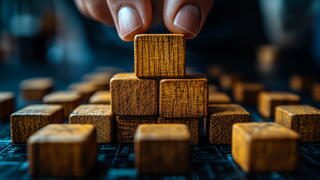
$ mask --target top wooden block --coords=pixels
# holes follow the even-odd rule
[[[137,77],[142,78],[180,78],[186,76],[185,57],[185,40],[184,35],[180,34],[142,34],[136,36],[134,42],[135,71]]]
[[[157,141],[161,140],[168,141],[166,140],[181,141],[186,141],[184,140],[190,141],[191,135],[190,135],[188,127],[184,124],[143,124],[138,126],[138,128],[135,135],[135,141]]]

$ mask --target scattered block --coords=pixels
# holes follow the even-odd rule
[[[138,126],[141,124],[153,124],[157,123],[157,117],[144,117],[132,116],[128,117],[122,116],[117,116],[116,119],[116,134],[117,142],[120,143],[132,143],[133,141],[134,135]]]
[[[187,126],[183,124],[144,124],[139,126],[135,135],[134,140],[135,163],[136,167],[140,173],[153,174],[178,174],[187,173],[190,168],[191,153],[190,152],[190,134]]]
[[[49,124],[56,123],[63,123],[64,118],[63,117],[63,110],[62,106],[58,105],[31,105],[18,111],[12,114],[10,119],[11,133],[11,137],[12,143],[26,143],[29,137],[38,130],[43,127]]]
[[[92,124],[96,128],[97,134],[97,143],[111,143],[113,139],[114,127],[114,123],[115,119],[111,114],[111,109],[110,105],[80,105],[70,114],[69,119],[69,123],[72,124]]]
[[[231,103],[231,99],[226,93],[220,92],[214,92],[216,93],[209,94],[209,104],[227,104]]]
[[[92,167],[94,166],[96,159],[96,132],[93,125],[85,125],[75,124],[71,125],[63,124],[52,124],[41,129],[31,136],[28,141],[28,151],[29,171],[31,175],[36,177],[45,176],[68,177],[81,177],[87,175]]]
[[[122,73],[114,76],[111,80],[111,98],[112,114],[122,116],[158,116],[158,93],[159,86],[157,80],[149,79],[140,79],[136,77],[134,73]]]
[[[7,120],[14,111],[15,109],[15,98],[13,93],[9,92],[0,92],[0,120]]]
[[[312,86],[312,79],[309,77],[302,76],[298,75],[293,75],[290,79],[290,87],[293,91],[302,92],[307,92],[311,90]]]
[[[185,47],[185,42],[184,35],[180,34],[141,34],[135,36],[134,45],[134,64],[136,76],[140,78],[180,78],[186,76]]]
[[[297,132],[300,136],[300,140],[303,142],[312,143],[316,142],[320,142],[320,110],[311,106],[305,105],[288,105],[286,106],[278,106],[276,109],[275,122],[276,122]]]
[[[314,84],[312,87],[312,97],[314,101],[319,102],[320,102],[320,84]]]
[[[197,77],[193,76],[195,77],[191,77],[184,79],[162,79],[160,82],[160,86],[159,113],[161,117],[170,118],[196,118],[207,117],[208,89],[208,83],[206,78],[202,77]]]
[[[110,91],[99,91],[95,93],[90,97],[89,102],[91,104],[110,104],[111,102],[111,95]]]
[[[68,118],[69,114],[78,106],[79,106],[82,100],[82,98],[80,94],[76,92],[72,91],[56,91],[58,92],[54,92],[47,95],[43,98],[43,102],[46,104],[57,104],[62,105],[64,113],[64,117],[67,118]]]
[[[249,112],[245,110],[242,106],[235,104],[211,104],[208,106],[209,116],[210,117],[207,127],[208,125],[208,135],[209,143],[214,144],[231,144],[232,126],[234,123],[243,122],[247,122],[251,121],[251,117]]]
[[[69,86],[69,89],[72,91],[77,92],[82,96],[82,100],[84,103],[88,102],[90,98],[95,92],[98,89],[94,83],[88,82],[80,82],[78,83],[74,83]]]
[[[224,90],[229,91],[227,90],[232,90],[234,86],[235,83],[241,80],[240,75],[231,73],[224,73],[220,76],[219,81],[220,87]]]
[[[23,81],[20,83],[20,87],[22,98],[26,101],[41,101],[44,96],[52,92],[54,84],[52,79],[50,78],[32,78]]]
[[[298,157],[298,141],[299,135],[292,130],[280,125],[276,123],[269,123],[265,122],[263,123],[238,123],[233,125],[232,138],[232,155],[236,163],[245,171],[267,172],[268,171],[290,171],[294,170],[297,166]]]
[[[265,89],[263,84],[257,83],[249,83],[237,82],[239,83],[235,83],[233,90],[233,94],[236,101],[240,103],[255,105],[256,105],[258,101],[258,97],[259,93],[263,91]]]
[[[208,91],[209,95],[218,91],[218,88],[214,85],[209,85],[208,87]]]
[[[83,78],[84,81],[89,82],[95,85],[97,91],[98,90],[109,90],[110,84],[110,80],[113,75],[113,73],[99,72],[94,72],[96,73],[92,73],[84,75]]]

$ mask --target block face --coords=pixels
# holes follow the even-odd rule
[[[319,142],[320,140],[320,111],[317,109],[311,106],[305,105],[291,105],[287,106],[277,106],[276,111],[275,122],[282,125],[292,129],[297,132],[300,136],[300,140],[303,142]]]
[[[160,85],[159,114],[161,117],[170,118],[194,118],[207,117],[208,90],[208,86],[207,79],[199,77],[200,78],[176,79],[164,79],[160,81]]]
[[[93,166],[96,160],[96,133],[93,125],[85,125],[75,124],[71,125],[59,124],[61,125],[56,124],[52,125],[49,125],[43,128],[30,137],[28,141],[28,151],[29,171],[32,176],[42,176],[73,177],[78,177],[87,175],[90,170]]]
[[[0,92],[0,120],[7,120],[14,111],[15,109],[15,98],[13,93],[9,92]]]
[[[215,92],[211,94],[209,94],[209,104],[226,104],[231,103],[231,99],[226,93],[220,92]]]
[[[114,76],[111,81],[111,100],[112,114],[122,116],[157,116],[158,114],[158,82],[157,80],[147,79],[140,79],[136,77],[133,73],[122,73]]]
[[[78,92],[82,97],[82,101],[85,103],[87,103],[88,102],[90,97],[94,94],[95,91],[97,91],[97,88],[95,84],[90,82],[77,82],[79,83],[75,83],[71,84],[68,88],[72,91]]]
[[[72,124],[91,124],[96,128],[97,134],[97,143],[111,143],[113,139],[114,127],[115,119],[111,114],[111,109],[110,105],[80,105],[70,114],[69,119],[69,123]]]
[[[40,77],[42,78],[33,78],[25,80],[20,83],[20,89],[22,97],[25,101],[41,101],[43,97],[47,94],[51,93],[53,91],[54,83],[52,79],[50,78]]]
[[[91,104],[110,104],[111,102],[111,92],[109,91],[99,91],[97,92],[90,97],[89,102]]]
[[[135,36],[134,44],[135,72],[137,77],[142,78],[180,78],[186,76],[185,59],[185,40],[183,34],[141,34]]]
[[[43,127],[44,127],[49,124],[56,123],[63,123],[63,110],[61,106],[59,105],[31,105],[18,111],[12,114],[10,119],[11,133],[11,137],[12,143],[26,143],[29,137],[38,130]]]
[[[263,84],[257,83],[249,83],[237,82],[239,83],[235,83],[233,90],[233,94],[236,101],[240,103],[250,104],[254,105],[257,104],[258,100],[258,96],[260,92],[261,92],[265,89]]]
[[[209,108],[209,116],[210,118],[208,126],[208,134],[209,142],[212,144],[230,144],[232,140],[231,136],[232,134],[232,125],[235,123],[243,122],[247,122],[251,121],[251,117],[249,112],[245,110],[242,106],[235,104],[221,104],[217,105],[209,105],[208,110]]]
[[[259,172],[272,171],[291,171],[295,169],[297,165],[298,145],[298,141],[299,135],[292,130],[280,125],[276,123],[238,123],[233,125],[232,144],[232,155],[237,164],[245,171],[255,171]]]

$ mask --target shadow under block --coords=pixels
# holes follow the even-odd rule
[[[95,93],[90,97],[89,102],[91,104],[110,104],[111,102],[111,92],[109,91],[99,91]]]
[[[160,84],[159,115],[162,117],[169,118],[196,118],[207,117],[208,89],[208,84],[206,78],[198,77],[193,78],[179,79],[161,79]]]
[[[232,155],[236,163],[245,171],[265,172],[272,171],[290,171],[294,170],[297,166],[298,157],[298,141],[299,135],[291,129],[287,128],[276,123],[262,122],[264,123],[238,123],[233,125],[232,136]]]
[[[20,89],[22,97],[25,101],[41,101],[44,96],[52,92],[53,91],[54,83],[52,79],[50,78],[33,78],[22,81],[20,84]]]
[[[258,101],[258,94],[264,90],[264,85],[259,83],[247,83],[239,82],[235,84],[233,90],[233,94],[234,98],[237,102],[247,104],[256,105]]]
[[[209,99],[208,103],[211,104],[226,104],[231,103],[231,99],[226,93],[222,92],[216,92],[209,94]]]
[[[114,127],[114,123],[115,119],[111,114],[111,109],[110,105],[80,105],[70,114],[69,119],[69,123],[72,124],[92,124],[96,128],[97,134],[97,143],[111,143],[113,139]]]
[[[181,34],[141,34],[135,36],[134,45],[134,62],[135,72],[138,78],[180,78],[185,77],[186,73],[185,46],[185,37]]]
[[[87,175],[94,165],[96,160],[96,132],[94,126],[90,125],[74,124],[70,125],[66,124],[52,124],[54,125],[49,125],[41,129],[29,138],[28,143],[28,151],[29,171],[32,176],[45,176],[68,177],[79,177]]]
[[[132,116],[128,117],[122,116],[117,116],[116,119],[116,134],[117,142],[120,143],[133,143],[133,141],[134,135],[138,126],[142,124],[148,124],[152,123],[153,124],[157,123],[157,117],[144,117]]]
[[[208,130],[208,135],[209,143],[214,144],[231,144],[232,136],[232,126],[234,123],[245,122],[249,122],[251,121],[251,117],[249,112],[241,106],[236,104],[212,104],[208,106],[209,115]]]
[[[46,126],[46,125],[54,123],[63,123],[64,118],[63,117],[63,110],[62,106],[58,105],[30,105],[16,112],[11,115],[10,123],[11,129],[11,137],[12,143],[26,143],[29,137],[34,133],[41,128]]]
[[[0,92],[0,120],[7,120],[14,111],[15,109],[15,98],[13,93],[9,92]]]
[[[274,117],[275,113],[275,108],[280,105],[294,105],[299,104],[300,100],[300,98],[299,96],[292,93],[284,92],[261,92],[259,95],[258,106],[258,110],[261,115],[265,118],[267,118]]]
[[[62,105],[64,113],[64,118],[68,118],[69,114],[78,106],[80,105],[82,100],[82,96],[78,93],[73,91],[57,91],[59,92],[54,92],[47,95],[43,98],[43,103],[46,104],[55,104]]]
[[[190,166],[191,155],[190,150],[190,133],[187,126],[183,124],[144,124],[139,126],[135,135],[134,140],[135,163],[136,167],[140,173],[151,174],[177,174],[188,173]]]
[[[293,130],[299,133],[301,142],[309,143],[320,142],[320,110],[311,106],[305,105],[289,105],[287,106],[278,106],[276,109],[275,122],[280,124]]]
[[[111,80],[111,98],[112,114],[122,116],[158,116],[158,96],[159,86],[157,80],[149,79],[141,79],[136,77],[134,73],[122,73],[120,74],[116,74]]]
[[[82,97],[82,101],[85,103],[87,103],[92,95],[98,90],[96,87],[96,85],[90,82],[78,82],[80,83],[75,83],[71,84],[68,88],[69,89],[72,91],[78,92]]]
[[[190,132],[191,136],[191,141],[192,145],[197,145],[199,140],[199,129],[201,118],[197,119],[198,118],[193,118],[175,119],[170,119],[159,117],[158,119],[158,123],[163,124],[183,124],[187,125],[188,128]]]

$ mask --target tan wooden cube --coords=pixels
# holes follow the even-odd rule
[[[110,105],[80,105],[70,114],[69,119],[69,123],[72,124],[92,124],[96,128],[97,134],[97,143],[111,143],[113,140],[115,117],[111,116],[111,109]]]
[[[111,102],[111,92],[109,91],[99,91],[95,93],[90,97],[89,102],[91,104],[110,104]]]
[[[314,84],[312,87],[312,94],[311,94],[314,101],[319,102],[320,102],[320,84]]]
[[[75,83],[71,84],[68,88],[72,91],[77,92],[82,96],[82,101],[85,103],[87,103],[92,95],[98,90],[98,89],[94,83],[88,82],[78,82],[80,83]]]
[[[300,140],[303,142],[309,143],[320,142],[320,110],[311,106],[307,105],[289,105],[285,106],[278,106],[276,109],[275,122],[276,122],[297,132],[300,136]]]
[[[222,92],[215,92],[210,94],[209,95],[209,99],[208,104],[226,104],[231,103],[231,99],[226,93]]]
[[[49,124],[56,123],[63,123],[64,118],[63,117],[63,110],[62,106],[58,105],[30,105],[12,114],[10,119],[11,133],[11,139],[12,143],[26,143],[28,138],[34,133],[41,128]]]
[[[22,97],[25,101],[41,101],[44,96],[52,92],[54,87],[54,84],[53,79],[49,78],[41,77],[43,78],[33,78],[25,80],[20,83],[20,89]]]
[[[291,76],[290,80],[289,84],[290,82],[290,87],[293,91],[304,92],[310,92],[310,91],[312,87],[313,82],[312,78],[305,76],[298,75],[294,75],[292,76]]]
[[[110,86],[110,82],[111,78],[113,75],[113,73],[99,72],[93,72],[95,73],[90,73],[83,76],[83,80],[87,82],[93,83],[95,86],[97,90],[109,90]]]
[[[135,163],[136,167],[140,173],[153,174],[177,174],[188,173],[190,166],[191,155],[190,150],[190,134],[187,126],[183,124],[144,124],[139,126],[135,135],[134,140]]]
[[[0,92],[0,120],[4,120],[2,121],[8,120],[10,116],[15,110],[15,98],[13,93],[11,92]]]
[[[249,83],[239,82],[235,84],[233,90],[233,95],[235,100],[240,103],[247,104],[256,105],[258,102],[258,97],[259,93],[263,91],[265,89],[263,84],[257,83]]]
[[[41,176],[72,177],[82,177],[87,175],[95,164],[96,158],[96,132],[93,125],[73,124],[72,125],[66,124],[52,124],[41,129],[31,136],[28,141],[28,151],[29,171],[32,176],[40,177]]]
[[[245,171],[267,172],[270,171],[290,171],[294,170],[297,166],[298,157],[298,141],[299,135],[291,129],[287,128],[276,123],[268,122],[262,123],[238,123],[233,125],[232,138],[232,155],[236,163]]]
[[[136,76],[140,78],[180,78],[185,76],[186,74],[185,46],[185,42],[184,35],[180,34],[141,34],[135,36],[134,45],[134,64]]]

